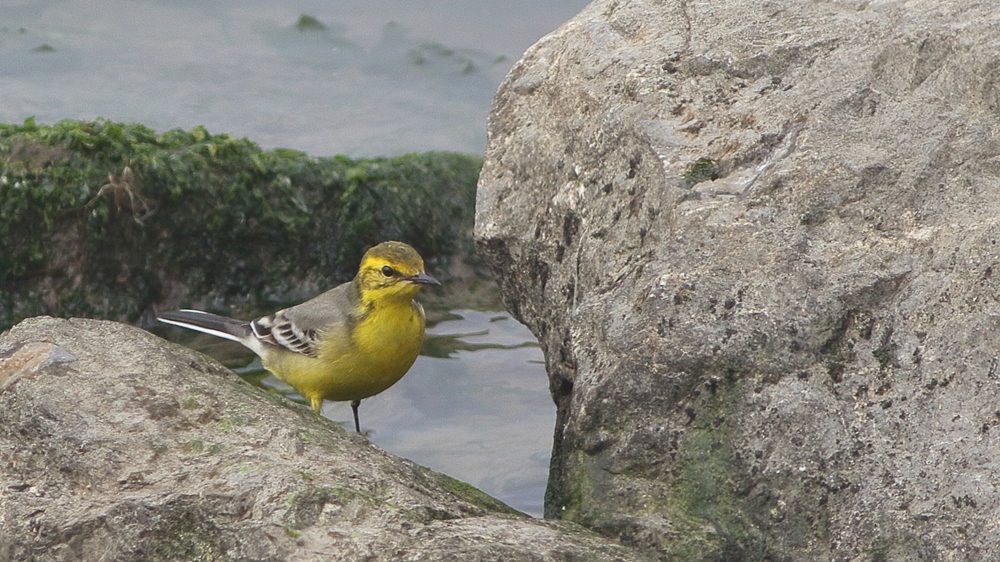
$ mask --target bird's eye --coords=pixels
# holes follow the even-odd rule
[[[386,265],[381,270],[384,276],[389,277],[393,277],[396,273],[396,271],[391,267]]]

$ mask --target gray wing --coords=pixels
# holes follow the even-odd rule
[[[355,288],[349,283],[345,283],[303,303],[251,321],[250,326],[256,338],[265,343],[281,347],[293,352],[313,357],[318,357],[319,349],[318,343],[321,338],[346,336],[355,320],[350,312],[354,309],[351,292]]]

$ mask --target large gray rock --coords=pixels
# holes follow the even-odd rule
[[[0,561],[180,561],[184,560],[295,561],[548,561],[581,560],[623,561],[640,559],[577,526],[557,525],[527,518],[469,486],[387,454],[308,410],[252,387],[213,361],[134,328],[112,322],[39,318],[24,321],[0,337]]]
[[[512,70],[495,99],[477,202],[476,243],[499,277],[508,307],[535,332],[543,347],[559,416],[546,512],[681,560],[1000,560],[1000,553],[1000,218],[1000,11],[992,2],[920,0],[801,2],[795,0],[698,2],[598,0],[556,32],[539,41]]]

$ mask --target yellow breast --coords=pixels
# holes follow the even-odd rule
[[[292,353],[276,354],[265,359],[264,367],[295,388],[305,397],[311,400],[317,398],[337,401],[360,400],[382,392],[400,380],[413,364],[422,346],[425,330],[425,315],[419,303],[408,301],[377,307],[356,324],[351,334],[340,336],[333,334],[320,340],[317,358]]]

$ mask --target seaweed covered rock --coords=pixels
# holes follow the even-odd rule
[[[316,158],[291,150],[262,150],[249,140],[210,134],[202,128],[157,133],[143,126],[98,120],[90,122],[66,121],[50,126],[29,121],[19,125],[0,125],[0,329],[28,316],[43,314],[137,320],[157,302],[173,306],[184,297],[222,309],[237,304],[266,309],[263,303],[286,302],[304,298],[351,277],[365,248],[386,239],[405,239],[430,259],[472,251],[462,245],[472,227],[475,185],[481,163],[480,157],[442,153],[412,154],[399,157],[355,160],[344,157]]]
[[[1000,341],[1000,181],[997,164],[1000,97],[999,13],[992,5],[974,1],[712,2],[597,0],[561,29],[538,42],[511,71],[495,99],[477,202],[476,242],[501,284],[506,304],[540,338],[559,417],[545,514],[571,520],[674,560],[1000,560],[999,418],[996,402]]]
[[[575,525],[546,522],[525,517],[468,485],[390,455],[303,407],[257,389],[205,357],[127,325],[97,320],[36,318],[24,321],[0,337],[0,560],[60,560],[173,561],[179,560],[304,561],[550,561],[579,560],[617,562],[644,559]]]

